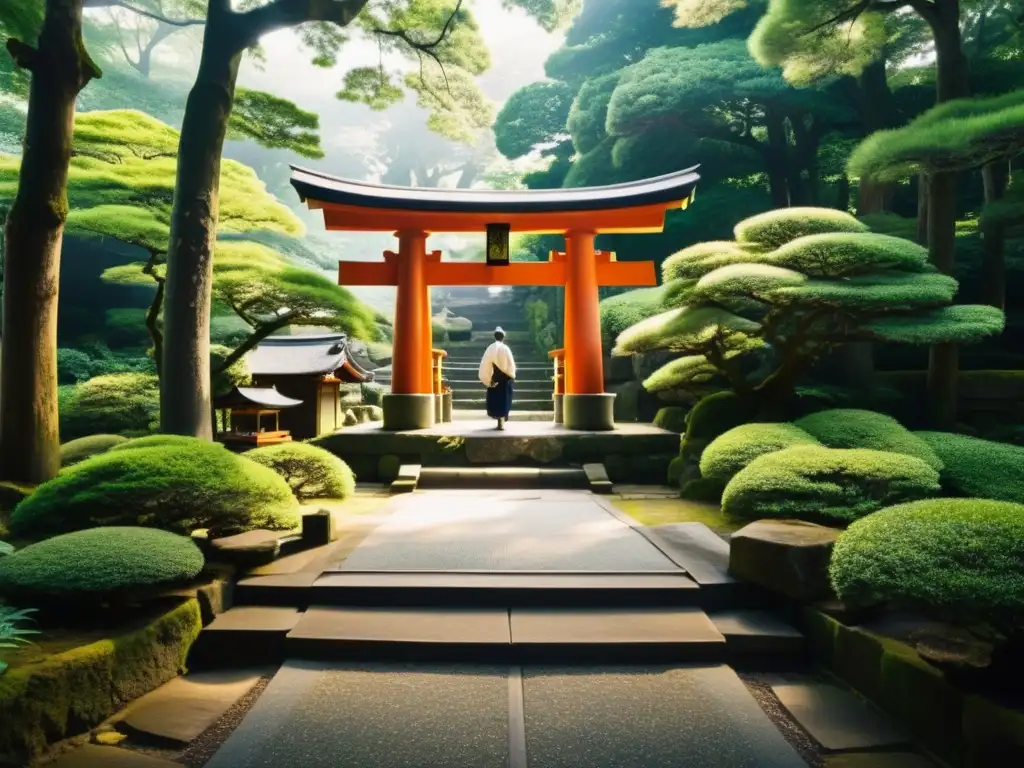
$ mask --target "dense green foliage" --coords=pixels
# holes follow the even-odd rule
[[[1024,631],[1024,505],[972,498],[968,499],[931,499],[889,507],[854,523],[841,535],[834,548],[830,569],[831,580],[838,596],[850,605],[888,603],[966,626],[987,625],[1008,635]]]
[[[645,319],[662,311],[663,290],[659,288],[643,288],[626,292],[602,300],[599,305],[602,338],[607,346],[611,344],[626,329]]]
[[[203,555],[191,539],[163,531],[136,527],[101,527],[56,536],[31,545],[0,561],[0,593],[35,600],[54,599],[74,600],[91,597],[111,597],[120,593],[143,592],[184,583],[196,577],[205,565]]]
[[[687,424],[687,420],[690,409],[679,406],[667,406],[659,409],[656,414],[653,423],[656,427],[681,434],[685,433]]]
[[[157,378],[153,375],[140,373],[123,373],[95,377],[79,385],[72,390],[60,409],[61,435],[65,440],[101,433],[117,433],[127,431],[147,431],[156,426],[159,412],[159,395]]]
[[[944,489],[953,494],[971,497],[1006,501],[1024,505],[1024,447],[956,434],[939,432],[919,432],[915,435],[923,440],[935,453],[944,465],[941,474]]]
[[[760,456],[735,475],[726,487],[722,497],[722,510],[730,516],[741,519],[792,518],[835,525],[848,523],[891,505],[935,495],[940,489],[938,472],[919,459],[900,454],[864,449],[834,449],[812,446],[797,446]]]
[[[944,463],[924,440],[912,433],[891,417],[877,412],[855,409],[831,409],[806,416],[794,422],[796,426],[812,436],[828,448],[862,448],[903,454],[920,459],[936,470],[941,471]]]
[[[299,521],[296,501],[284,480],[269,469],[207,441],[180,439],[172,444],[130,449],[130,443],[70,467],[56,478],[44,484],[16,508],[11,519],[11,530],[20,536],[35,538],[99,526],[130,525],[160,528],[182,534],[206,528],[216,537],[259,528],[286,530],[296,527]]]
[[[326,498],[343,499],[353,495],[355,488],[355,478],[353,472],[344,461],[328,451],[306,443],[290,443],[263,447],[244,453],[245,457],[272,470],[284,478],[298,499]]]
[[[818,445],[818,441],[799,427],[783,423],[752,423],[738,426],[717,437],[705,449],[700,458],[700,471],[703,478],[726,484],[740,471],[760,456],[798,445]]]
[[[67,467],[107,451],[122,443],[127,442],[127,438],[120,435],[98,434],[72,440],[61,445],[61,467]]]

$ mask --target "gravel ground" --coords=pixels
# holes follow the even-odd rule
[[[787,741],[808,764],[812,768],[822,768],[824,764],[824,756],[819,746],[788,714],[772,691],[764,675],[755,673],[737,672],[754,698],[779,730]]]

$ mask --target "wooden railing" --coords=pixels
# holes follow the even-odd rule
[[[549,352],[548,355],[553,361],[554,365],[554,395],[565,395],[565,349],[557,349]]]
[[[437,395],[442,394],[443,368],[442,361],[448,354],[446,351],[438,349],[431,349],[432,365],[432,394]]]

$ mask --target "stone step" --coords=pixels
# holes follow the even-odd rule
[[[551,422],[553,411],[529,411],[517,410],[510,416],[510,422]],[[489,419],[485,410],[469,409],[453,409],[453,421],[485,421]]]
[[[479,467],[463,468],[427,467],[422,469],[419,476],[418,489],[451,489],[455,488],[504,489],[538,488],[553,489],[587,489],[589,485],[588,479],[583,469],[547,469],[524,467]]]
[[[283,657],[285,636],[296,624],[301,616],[298,606],[278,605],[239,605],[221,614],[202,630],[189,651],[188,663],[189,669],[205,669],[230,666],[244,666],[273,663]],[[304,579],[307,586],[313,581],[311,576]]]
[[[554,411],[553,399],[549,396],[545,398],[529,398],[519,397],[517,392],[513,399],[513,408],[521,408],[527,410],[545,410]],[[478,397],[453,397],[453,407],[464,409],[486,409],[486,399]]]
[[[580,609],[520,608],[417,609],[338,606],[311,606],[286,638],[285,652],[289,659],[322,660],[341,659],[350,660],[443,662],[448,661],[512,664],[533,663],[664,663],[724,660],[728,642],[702,610],[695,608],[584,608]]]
[[[335,570],[311,579],[308,574],[253,577],[241,580],[236,587],[236,605],[304,608],[310,605],[331,605],[384,607],[391,606],[437,608],[464,607],[512,608],[519,607],[611,607],[698,606],[702,593],[696,583],[681,572],[546,572],[356,571]]]

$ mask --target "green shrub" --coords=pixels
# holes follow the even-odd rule
[[[129,449],[130,442],[68,468],[54,479],[43,484],[13,511],[10,528],[21,537],[34,538],[101,526],[130,525],[160,528],[185,534],[197,529],[209,529],[212,536],[223,536],[258,528],[280,530],[296,528],[299,522],[298,506],[286,482],[272,471],[213,443],[189,438],[188,443]]]
[[[1005,633],[1024,631],[1024,505],[992,500],[943,498],[891,506],[855,523],[837,539],[830,567],[831,580],[839,598],[853,605],[887,602],[964,625],[987,624]]]
[[[680,493],[680,497],[687,500],[719,503],[724,490],[725,484],[716,480],[710,480],[706,478],[698,477],[689,480],[681,484]]]
[[[284,478],[298,499],[325,498],[344,499],[353,494],[355,489],[355,478],[353,472],[345,462],[330,452],[307,443],[288,443],[259,448],[244,453],[245,457],[269,468]]]
[[[730,391],[722,391],[703,398],[692,408],[687,421],[687,428],[681,443],[681,456],[698,459],[707,445],[713,440],[730,429],[755,418],[760,406],[756,399],[742,396]]]
[[[668,469],[667,484],[673,488],[679,488],[681,479],[686,466],[685,460],[681,457],[677,456],[669,464]]]
[[[180,435],[164,434],[153,434],[139,437],[120,443],[113,447],[110,451],[123,451],[159,447],[166,447],[188,449],[195,447],[201,450],[212,448],[226,450],[223,444]]]
[[[678,406],[667,406],[658,410],[656,414],[653,422],[656,427],[681,434],[686,431],[686,426],[687,416],[690,410],[689,408]]]
[[[158,381],[155,376],[141,373],[119,373],[95,377],[75,387],[73,392],[66,393],[60,414],[60,430],[63,438],[70,439],[96,434],[110,434],[133,430],[150,430],[159,418],[159,396]]]
[[[191,539],[163,531],[136,527],[101,527],[56,536],[34,544],[0,560],[0,593],[34,600],[58,598],[69,599],[94,596],[98,597],[143,592],[183,583],[195,578],[203,569],[204,557]]]
[[[738,426],[719,436],[706,447],[700,458],[700,470],[703,478],[726,484],[740,471],[759,456],[799,445],[819,445],[818,441],[802,429],[788,423],[751,423]]]
[[[925,441],[912,433],[890,416],[872,411],[853,409],[833,409],[811,414],[795,421],[795,425],[811,435],[828,448],[863,448],[902,454],[918,458],[937,470],[942,470],[943,463]]]
[[[15,552],[15,547],[9,543],[0,540],[0,557],[12,554]]]
[[[443,344],[448,340],[447,327],[444,323],[434,320],[432,323],[432,342],[435,344]]]
[[[380,384],[369,382],[360,384],[361,397],[361,401],[364,405],[381,406],[383,402],[383,397],[385,393],[385,389]]]
[[[748,218],[736,225],[734,232],[737,242],[774,249],[800,237],[818,234],[838,232],[856,233],[869,231],[869,227],[846,212],[824,208],[797,207],[776,209]]]
[[[100,434],[75,439],[61,445],[61,466],[66,467],[107,451],[122,443],[127,442],[127,438],[120,435],[113,435]]]
[[[663,287],[658,287],[638,289],[615,295],[600,301],[599,308],[602,339],[605,346],[609,348],[614,346],[616,340],[622,332],[643,320],[662,312]]]
[[[832,449],[815,446],[797,446],[761,456],[735,475],[725,488],[722,499],[723,512],[736,519],[793,518],[829,524],[848,523],[885,507],[934,495],[939,491],[938,472],[921,460],[901,454],[864,449]]]
[[[944,490],[958,495],[1006,501],[1024,504],[1024,447],[985,440],[957,434],[940,432],[916,432],[916,436],[926,442],[944,464],[941,474]]]
[[[57,355],[58,383],[64,385],[77,384],[88,379],[92,376],[93,358],[87,353],[81,350],[70,348],[58,348]]]
[[[473,324],[469,319],[461,317],[450,317],[447,322],[447,333],[449,341],[454,342],[469,341],[472,337]]]

